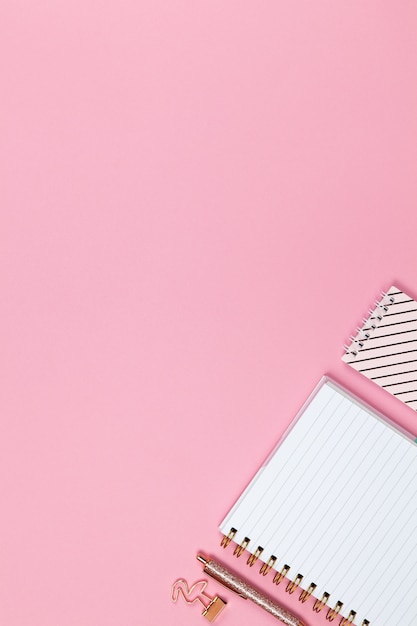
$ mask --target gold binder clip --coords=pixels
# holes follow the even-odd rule
[[[247,547],[250,542],[250,539],[247,537],[245,537],[241,543],[241,544],[235,547],[233,554],[238,558],[240,557],[242,553]]]
[[[370,622],[366,619],[364,619],[361,626],[370,626]]]
[[[265,576],[267,575],[273,566],[277,559],[278,558],[272,555],[268,561],[268,563],[263,563],[263,564],[260,569],[259,573]]]
[[[299,600],[303,603],[311,596],[316,588],[317,585],[315,583],[311,583],[307,590],[302,590],[301,594],[300,592]]]
[[[329,600],[330,594],[326,592],[324,592],[321,600],[316,599],[314,604],[313,606],[313,610],[318,613],[322,610]]]
[[[285,577],[290,569],[290,565],[285,564],[281,570],[281,572],[277,572],[274,577],[272,582],[276,584],[278,586]]]
[[[327,621],[334,621],[334,620],[339,613],[343,605],[343,603],[339,601],[338,601],[333,609],[328,609],[326,616]]]
[[[259,545],[255,553],[251,554],[248,558],[247,563],[250,567],[252,567],[258,559],[262,553],[263,552],[263,548],[260,546]]]
[[[213,622],[226,605],[226,602],[216,595],[214,598],[208,595],[205,591],[208,581],[204,580],[198,581],[190,587],[185,579],[180,578],[172,584],[171,593],[171,598],[173,602],[176,602],[180,594],[181,594],[187,604],[192,604],[198,601],[204,608],[202,614],[209,622]]]
[[[221,546],[224,548],[226,548],[230,543],[233,539],[237,532],[237,529],[236,529],[232,527],[229,532],[227,536],[225,534],[223,537],[221,542]]]
[[[287,584],[286,588],[286,592],[290,594],[294,593],[294,592],[299,586],[303,578],[303,576],[302,575],[298,573],[296,577],[293,581],[289,581]]]

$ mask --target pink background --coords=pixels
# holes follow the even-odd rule
[[[417,434],[417,418],[413,411],[341,363],[342,345],[381,290],[395,283],[417,298],[416,217],[417,185],[417,6],[415,2],[239,0],[71,0],[3,0],[0,9],[1,97],[0,213],[1,375],[0,412],[0,622],[8,626],[182,626],[205,623],[198,608],[170,602],[170,586],[180,575],[192,582],[203,576],[194,555],[198,549],[218,556],[296,610],[299,603],[219,547],[218,524],[324,372],[331,375]],[[219,623],[225,626],[277,623],[269,615],[224,591],[229,604]],[[328,623],[304,606],[302,613],[309,625]],[[212,581],[207,591],[221,591]]]

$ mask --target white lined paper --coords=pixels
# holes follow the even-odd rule
[[[332,594],[328,606],[333,607],[339,599],[343,604],[342,614],[347,615],[351,609],[358,613],[354,623],[360,625],[365,618],[374,626],[417,625],[417,607],[413,590],[417,582],[417,447],[414,442],[352,396],[330,381],[325,381],[297,418],[292,427],[220,525],[220,531],[227,535],[232,527],[238,530],[234,539],[239,545],[245,537],[251,539],[247,551],[254,554],[259,546],[263,547],[262,560],[266,563],[272,554],[277,558],[274,568],[278,571],[287,563],[292,567],[288,577],[293,579],[299,573],[303,575],[302,587],[307,588],[312,581],[318,585],[315,594],[319,599],[324,591]],[[388,591],[394,586],[399,588],[394,594]]]

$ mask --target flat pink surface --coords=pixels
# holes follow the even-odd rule
[[[416,232],[417,228],[417,3],[353,0],[349,1],[103,0],[41,1],[3,0],[0,9],[1,98],[0,233],[1,356],[0,361],[0,622],[6,626],[182,626],[205,623],[198,607],[170,601],[170,585],[181,576],[193,582],[203,576],[194,556],[199,549],[221,558],[301,614],[310,626],[329,623],[275,586],[219,547],[218,524],[324,372],[417,434],[417,415],[341,362],[342,346],[380,290],[394,283],[417,298]],[[275,619],[225,591],[229,603],[218,623],[228,626],[272,625]],[[207,592],[221,592],[212,581]]]

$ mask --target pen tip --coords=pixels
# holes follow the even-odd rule
[[[197,557],[197,561],[198,560],[205,565],[209,562],[209,559],[205,556],[201,554],[197,554],[196,559]]]

